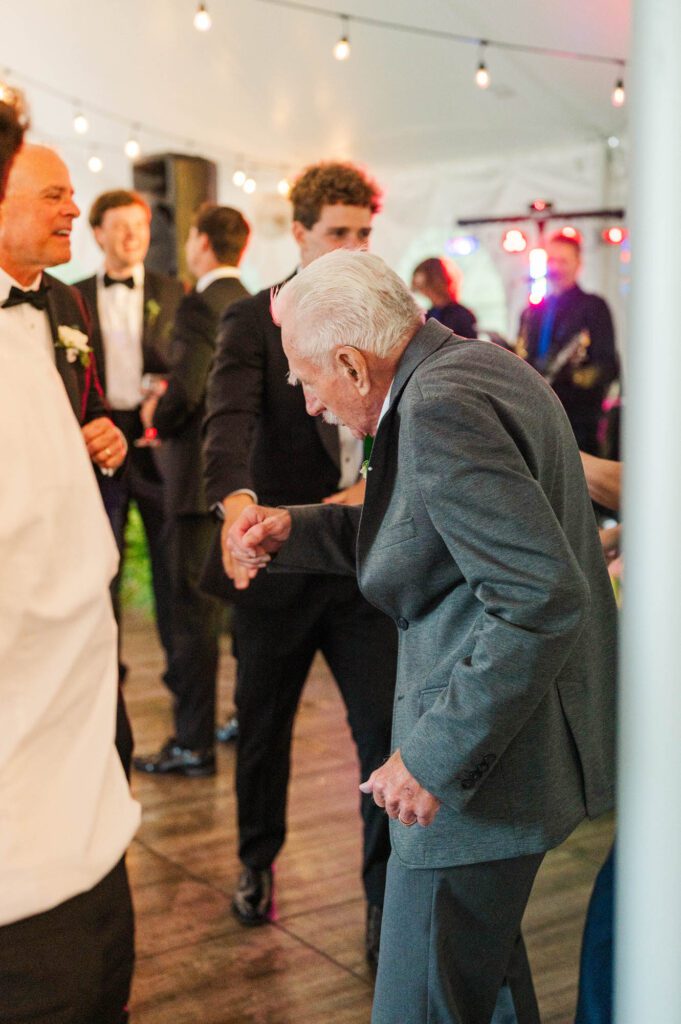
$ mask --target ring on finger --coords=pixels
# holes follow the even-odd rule
[[[411,827],[412,826],[416,823],[416,819],[413,820],[408,822],[404,820],[400,817],[398,817],[398,821],[403,825],[407,827]]]
[[[111,456],[111,451],[109,447],[106,447],[105,450],[105,454],[107,458],[110,458]]]

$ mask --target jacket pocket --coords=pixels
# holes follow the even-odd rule
[[[403,542],[416,536],[416,530],[413,517],[409,517],[408,519],[400,520],[387,525],[382,525],[377,535],[374,546],[382,548]]]

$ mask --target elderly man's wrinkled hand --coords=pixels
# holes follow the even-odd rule
[[[236,589],[246,589],[256,574],[270,562],[272,554],[276,553],[289,537],[291,529],[291,516],[286,510],[269,508],[250,504],[245,508],[227,531],[223,528],[223,560],[227,574],[233,581]]]
[[[399,749],[379,768],[373,772],[367,781],[362,783],[359,788],[364,794],[372,794],[375,804],[384,808],[391,819],[397,820],[403,825],[409,827],[417,823],[422,826],[431,825],[441,806],[440,800],[424,789],[410,773],[404,764]]]

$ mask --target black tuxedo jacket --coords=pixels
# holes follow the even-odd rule
[[[81,425],[99,417],[109,415],[98,376],[99,366],[94,351],[90,356],[89,367],[83,367],[79,360],[69,363],[65,348],[57,346],[59,326],[72,327],[88,335],[90,345],[94,348],[92,337],[92,322],[81,295],[76,289],[65,284],[48,274],[43,274],[43,282],[50,286],[47,295],[47,312],[55,348],[55,362],[77,420]]]
[[[145,270],[144,289],[144,318],[142,339],[143,357],[143,372],[163,374],[168,372],[172,326],[177,308],[184,294],[181,282],[149,270]],[[84,297],[92,319],[92,342],[102,385],[106,394],[106,371],[105,350],[97,304],[97,279],[94,275],[75,284]]]
[[[307,414],[302,389],[287,384],[288,365],[281,342],[281,332],[270,316],[270,289],[230,306],[221,318],[215,358],[207,389],[204,456],[207,500],[211,504],[244,487],[254,491],[260,504],[278,506],[316,503],[337,490],[341,471],[338,428]],[[290,603],[305,586],[305,576],[260,574],[246,591],[234,591],[222,568],[218,551],[214,551],[201,584],[210,592],[245,605],[277,608]]]
[[[159,401],[153,420],[163,443],[156,453],[164,477],[167,515],[204,514],[209,511],[203,479],[202,436],[207,380],[214,357],[217,331],[221,315],[233,303],[249,295],[237,278],[218,278],[200,294],[193,291],[182,299],[177,310],[170,346],[170,368],[167,390]]]

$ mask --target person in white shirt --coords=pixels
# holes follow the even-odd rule
[[[83,440],[50,350],[19,339],[0,319],[0,436],[3,448],[4,485],[0,493],[0,699],[2,710],[0,749],[0,1023],[22,1020],[67,1024],[85,1021],[123,1024],[134,959],[132,906],[123,856],[139,822],[139,805],[132,799],[114,743],[116,696],[116,634],[108,588],[118,558]],[[17,133],[7,146],[7,112],[0,103],[0,192]]]
[[[103,265],[96,274],[76,284],[87,304],[93,320],[92,342],[103,389],[112,411],[112,418],[125,436],[131,450],[125,471],[112,480],[100,480],[100,488],[123,562],[126,529],[131,501],[136,501],[149,547],[157,625],[168,668],[164,678],[171,690],[175,688],[170,667],[172,656],[171,588],[167,551],[167,538],[163,482],[152,447],[138,446],[145,432],[139,415],[147,377],[159,378],[167,373],[173,317],[184,292],[181,282],[146,269],[144,265],[150,242],[150,209],[142,197],[134,191],[114,190],[100,194],[90,209],[89,221],[103,254]],[[115,614],[120,626],[120,572],[112,587]],[[127,669],[120,663],[119,674],[122,682]]]

